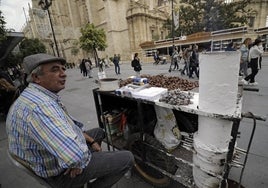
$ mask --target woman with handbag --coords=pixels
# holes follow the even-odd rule
[[[134,69],[135,73],[136,71],[136,76],[139,77],[140,77],[140,71],[142,70],[139,57],[138,58],[138,53],[135,53],[134,55],[134,59],[132,60],[131,65]]]
[[[263,52],[262,41],[260,39],[256,39],[253,45],[254,46],[250,48],[249,55],[250,62],[251,74],[244,78],[242,81],[245,85],[251,85],[255,86],[259,84],[255,81],[255,76],[257,75],[259,68],[260,70],[260,65],[259,63],[262,55],[264,51]]]

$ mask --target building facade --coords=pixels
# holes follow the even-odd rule
[[[249,16],[249,21],[248,25],[235,28],[228,29],[210,32],[202,32],[193,34],[188,36],[180,37],[175,37],[175,39],[166,39],[158,41],[154,41],[141,44],[141,46],[147,56],[151,56],[152,52],[158,50],[160,53],[160,55],[169,57],[169,56],[172,51],[172,46],[174,45],[181,49],[185,48],[192,44],[196,44],[200,46],[200,50],[204,49],[214,51],[220,51],[225,50],[226,46],[231,42],[237,43],[238,48],[245,38],[250,37],[253,41],[257,38],[262,38],[265,50],[268,51],[268,0],[252,0],[248,7],[252,10]],[[229,3],[233,1],[240,1],[238,0],[225,0],[226,3]]]
[[[53,0],[49,8],[51,19],[60,56],[66,58],[68,62],[78,63],[83,58],[87,58],[91,56],[80,49],[78,42],[81,35],[80,29],[88,23],[93,23],[98,28],[104,29],[107,39],[107,47],[105,51],[98,51],[99,58],[111,57],[115,54],[120,54],[122,61],[129,61],[132,57],[133,53],[138,52],[142,54],[141,57],[145,56],[148,50],[159,47],[164,44],[167,46],[172,46],[172,40],[165,40],[170,30],[162,26],[168,18],[171,18],[171,0],[77,0]],[[24,29],[25,36],[29,38],[39,38],[46,46],[49,53],[56,54],[55,42],[53,38],[52,31],[47,11],[42,10],[38,4],[40,0],[32,0],[32,6],[29,12],[30,17]],[[250,21],[245,33],[240,31],[238,38],[242,39],[247,35],[254,39],[257,35],[267,36],[265,27],[268,27],[268,0],[254,0],[249,6],[254,10],[249,19]],[[209,40],[226,40],[232,40],[232,35],[219,35],[220,32],[211,36]],[[179,6],[179,0],[174,0],[176,6]],[[185,44],[190,42],[186,40],[178,43]],[[213,44],[220,45],[217,41]],[[257,31],[261,28],[261,32]],[[237,34],[234,36],[237,38]],[[196,41],[198,44],[200,41]]]
[[[77,43],[81,35],[80,30],[83,27],[88,23],[93,23],[98,28],[102,28],[106,33],[108,48],[104,51],[98,52],[100,58],[111,57],[115,54],[120,54],[122,60],[130,60],[133,53],[136,52],[141,52],[140,44],[146,41],[151,41],[157,39],[165,38],[168,33],[167,29],[162,28],[164,22],[170,15],[170,2],[163,0],[101,0],[53,0],[50,8],[49,9],[59,51],[60,56],[64,57],[70,62],[76,62],[83,58],[91,56],[80,49]],[[32,0],[32,7],[29,12],[30,18],[24,30],[25,36],[29,38],[38,38],[46,44],[49,53],[55,53],[55,43],[53,39],[48,17],[47,12],[42,10],[38,4],[40,0]],[[73,49],[79,49],[78,53],[75,54]]]

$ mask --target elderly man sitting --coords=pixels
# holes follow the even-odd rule
[[[43,178],[54,187],[61,187],[66,188],[77,187],[81,187],[90,180],[97,178],[90,186],[98,188],[110,187],[118,181],[133,165],[134,157],[129,151],[116,151],[112,152],[106,151],[101,151],[101,142],[105,135],[103,129],[97,128],[84,132],[82,130],[83,124],[77,121],[71,116],[67,112],[60,99],[58,92],[65,88],[66,77],[65,70],[66,59],[45,54],[36,54],[24,57],[23,66],[26,74],[28,75],[27,79],[30,83],[14,103],[10,109],[7,117],[6,126],[8,137],[9,150],[11,154],[26,162],[27,165],[39,176]]]

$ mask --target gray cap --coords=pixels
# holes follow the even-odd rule
[[[26,74],[30,74],[35,68],[42,64],[50,63],[55,62],[59,62],[63,64],[66,64],[66,60],[64,58],[58,57],[53,56],[48,54],[43,53],[39,53],[39,54],[30,55],[25,57],[23,60],[23,67]]]

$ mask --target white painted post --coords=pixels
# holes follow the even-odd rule
[[[200,54],[200,67],[199,90],[199,109],[204,112],[225,115],[231,115],[235,113],[237,105],[237,98],[240,57],[240,52],[236,51],[231,52],[213,52]],[[215,118],[200,116],[198,120],[199,125],[197,133],[194,136],[194,148],[196,152],[193,157],[194,166],[193,169],[193,173],[195,184],[200,188],[213,188],[219,186],[220,180],[217,176],[223,174],[223,166],[222,164],[226,157],[228,151],[228,147],[231,137],[232,121],[220,119],[215,116]]]

